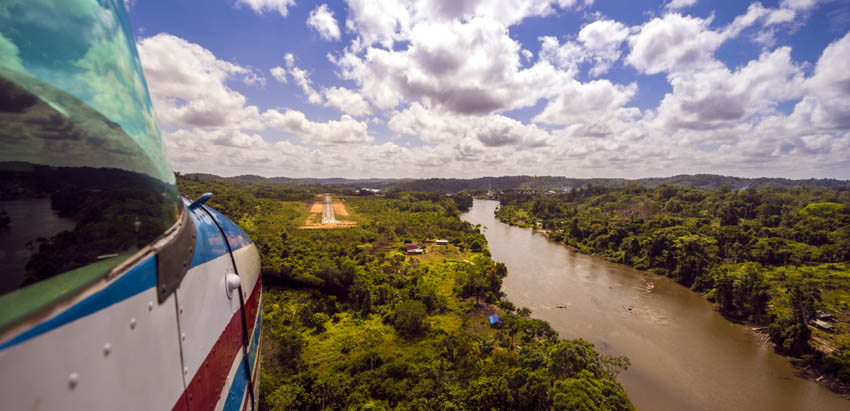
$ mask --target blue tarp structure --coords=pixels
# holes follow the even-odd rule
[[[500,320],[498,315],[496,314],[489,316],[489,320],[491,328],[492,327],[496,327],[500,325]]]

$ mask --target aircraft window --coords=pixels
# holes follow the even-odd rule
[[[0,261],[4,270],[0,276],[0,307],[6,307],[15,291],[32,284],[54,292],[40,298],[48,300],[86,283],[59,274],[100,277],[136,251],[154,241],[176,222],[183,208],[164,148],[125,12],[121,0],[60,2],[41,0],[0,0]],[[58,279],[51,285],[40,285],[48,279]]]

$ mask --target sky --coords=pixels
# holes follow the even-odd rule
[[[850,179],[850,0],[782,0],[778,1],[704,0],[337,0],[310,2],[297,0],[125,0],[141,61],[168,154],[176,171],[213,173],[224,176],[248,174],[295,177],[470,177],[520,174],[635,178],[705,173],[750,177],[827,178]]]

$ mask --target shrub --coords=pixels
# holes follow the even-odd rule
[[[393,318],[393,325],[398,332],[406,338],[413,338],[421,335],[426,331],[427,327],[425,320],[427,317],[427,310],[425,304],[420,301],[412,300],[407,300],[397,304]]]

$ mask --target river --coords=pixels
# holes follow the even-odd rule
[[[3,277],[0,281],[0,296],[18,288],[24,279],[25,267],[31,256],[33,251],[38,250],[38,238],[49,238],[65,230],[72,230],[75,226],[74,220],[59,217],[51,207],[50,198],[41,199],[31,199],[0,201],[0,210],[6,211],[11,220],[9,227],[0,230],[0,263],[4,269]]]
[[[498,201],[475,200],[472,208],[461,216],[465,220],[486,227],[485,234],[494,260],[506,263],[509,273],[503,284],[503,291],[516,306],[532,308],[534,317],[548,321],[562,338],[582,338],[593,343],[600,352],[629,356],[631,367],[618,378],[637,407],[646,410],[849,410],[850,402],[816,383],[799,377],[787,358],[775,354],[770,346],[748,327],[727,321],[701,296],[667,278],[605,261],[599,258],[575,252],[563,245],[551,241],[542,233],[501,223],[494,216]]]

